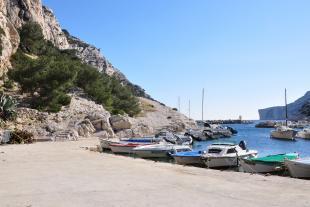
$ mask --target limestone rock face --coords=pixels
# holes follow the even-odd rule
[[[107,133],[109,137],[115,137],[114,132],[109,123],[110,113],[105,110],[101,105],[96,104],[96,103],[85,98],[80,97],[74,94],[69,94],[73,97],[71,103],[68,107],[63,107],[61,111],[57,113],[48,113],[26,108],[18,108],[17,119],[14,123],[7,123],[6,129],[12,129],[16,128],[25,130],[34,134],[35,139],[42,140],[52,140],[57,141],[72,140],[76,140],[80,137],[90,137],[98,130]],[[94,124],[96,120],[101,120],[103,128],[95,128]]]
[[[140,101],[145,102],[150,105],[154,105],[154,110],[148,110],[144,109],[141,116],[134,118],[126,116],[111,116],[109,112],[105,110],[103,106],[99,105],[83,96],[71,94],[72,98],[71,104],[55,114],[51,114],[25,108],[19,108],[18,117],[15,123],[8,123],[6,129],[23,129],[33,133],[38,138],[54,140],[71,139],[77,139],[78,136],[90,136],[96,131],[101,131],[104,137],[127,136],[142,136],[151,135],[163,128],[170,128],[175,131],[181,131],[188,127],[193,126],[194,122],[188,119],[183,115],[155,101],[139,86],[132,83],[116,68],[104,57],[98,48],[70,35],[66,30],[62,30],[56,18],[51,10],[43,6],[41,0],[0,0],[0,42],[2,50],[0,57],[0,76],[10,68],[10,58],[16,51],[20,42],[18,31],[24,24],[30,21],[36,22],[41,26],[45,39],[51,41],[54,45],[60,49],[72,49],[76,50],[76,55],[85,63],[91,65],[107,75],[116,77],[122,84],[128,86],[136,96],[141,97]]]
[[[291,120],[300,120],[308,118],[310,118],[300,113],[300,108],[301,110],[302,106],[308,102],[310,102],[310,91],[308,91],[304,96],[298,99],[294,102],[290,104],[288,104],[288,119]],[[285,118],[285,107],[283,106],[279,106],[275,107],[272,107],[264,109],[260,109],[259,112],[260,120],[284,120]]]
[[[19,43],[20,40],[19,35],[16,29],[9,19],[1,12],[0,13],[0,25],[2,33],[0,33],[0,42],[2,50],[0,54],[0,74],[2,77],[3,73],[5,73],[7,68],[10,67],[10,61],[9,61],[12,54],[14,54],[18,47]]]
[[[77,51],[77,55],[83,62],[92,66],[96,68],[101,72],[106,73],[107,75],[116,77],[122,84],[127,86],[131,88],[134,92],[136,96],[143,97],[151,99],[151,96],[148,95],[143,88],[130,82],[123,73],[112,65],[101,53],[100,49],[81,40],[80,39],[69,34],[69,32],[65,30],[64,33],[65,33],[67,38],[70,45],[70,49],[73,49]]]
[[[46,7],[42,6],[41,0],[0,0],[0,26],[4,33],[0,34],[1,36],[1,45],[3,49],[0,58],[0,75],[6,72],[6,71],[10,66],[10,62],[9,62],[11,55],[15,53],[18,47],[20,39],[17,31],[24,24],[29,21],[33,21],[38,23],[41,27],[45,38],[53,43],[57,47],[61,49],[69,49],[69,44],[65,35],[63,32],[52,11]]]
[[[4,49],[3,53],[0,58],[0,69],[2,73],[8,68],[10,67],[9,59],[12,54],[14,54],[19,44],[19,37],[17,31],[24,23],[31,21],[37,22],[41,26],[45,39],[51,41],[54,45],[60,49],[73,49],[77,50],[77,55],[82,61],[95,67],[101,72],[108,74],[110,76],[115,76],[121,83],[130,87],[134,91],[135,95],[148,98],[151,98],[141,87],[132,83],[102,55],[99,49],[77,38],[72,36],[66,31],[61,28],[52,10],[42,5],[41,0],[1,0],[0,5],[0,26],[5,32],[5,34],[1,35],[1,44]]]
[[[1,9],[16,29],[20,28],[23,24],[29,21],[33,21],[38,23],[41,27],[44,35],[46,39],[51,41],[55,46],[61,49],[65,49],[69,48],[68,42],[63,32],[52,11],[46,7],[42,6],[41,0],[3,0],[6,4],[5,9]]]
[[[196,122],[193,120],[178,112],[173,110],[173,109],[162,104],[158,102],[144,98],[139,98],[142,108],[142,115],[135,118],[133,124],[134,126],[139,124],[141,125],[142,124],[147,126],[151,126],[155,132],[158,132],[164,129],[170,130],[176,132],[181,132],[189,128],[196,128]]]
[[[110,117],[110,121],[112,128],[116,131],[124,130],[126,129],[130,129],[132,126],[132,124],[128,116],[116,115]]]

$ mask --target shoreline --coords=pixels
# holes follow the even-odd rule
[[[110,154],[93,152],[84,147],[93,147],[100,143],[96,137],[72,142],[50,142],[27,145],[12,145],[0,146],[0,206],[30,206],[34,207],[39,206],[121,206],[170,206],[266,206],[310,206],[310,181],[277,176],[254,175],[236,172],[231,172],[184,166]]]

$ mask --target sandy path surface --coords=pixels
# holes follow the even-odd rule
[[[117,206],[135,207],[142,206],[179,206],[231,207],[274,206],[289,207],[310,206],[310,181],[272,176],[267,177],[258,175],[230,172],[224,172],[192,167],[186,167],[165,163],[161,163],[106,154],[101,154],[83,149],[82,147],[93,146],[98,143],[96,139],[91,139],[75,142],[53,143],[40,143],[28,145],[0,146],[0,207],[7,207],[15,206],[22,207],[77,207],[84,206],[88,207]]]

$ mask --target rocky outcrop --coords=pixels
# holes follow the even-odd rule
[[[37,22],[41,27],[45,38],[53,43],[57,47],[60,49],[75,49],[77,52],[77,56],[84,62],[95,67],[101,72],[108,74],[110,76],[115,76],[123,85],[127,85],[133,92],[137,96],[151,98],[141,87],[132,83],[102,55],[98,48],[70,35],[66,30],[62,30],[52,10],[42,5],[41,0],[2,0],[0,3],[0,25],[5,33],[1,35],[1,44],[4,49],[2,54],[0,57],[0,70],[3,74],[10,65],[9,60],[12,54],[14,54],[19,44],[19,37],[17,30],[22,27],[23,24],[29,21]]]
[[[116,131],[124,130],[127,129],[131,129],[132,125],[131,121],[130,121],[128,116],[116,115],[110,117],[110,122],[112,126],[112,128]]]
[[[91,65],[107,75],[116,77],[122,84],[128,86],[136,96],[141,97],[141,105],[149,105],[144,107],[139,117],[132,118],[127,116],[113,116],[101,106],[90,100],[81,94],[75,93],[71,93],[72,99],[70,106],[64,107],[59,113],[53,114],[46,113],[31,109],[25,108],[19,108],[18,117],[15,123],[7,123],[6,128],[11,128],[24,129],[34,134],[37,139],[56,140],[75,140],[80,136],[86,137],[91,135],[95,132],[100,131],[102,137],[128,136],[126,137],[151,135],[164,128],[176,131],[181,131],[188,127],[195,126],[195,122],[192,120],[164,105],[152,100],[150,96],[139,86],[132,83],[104,57],[99,49],[77,38],[72,36],[66,31],[62,29],[52,11],[42,5],[41,0],[0,0],[0,42],[2,50],[0,56],[0,76],[5,73],[10,66],[10,58],[17,50],[20,40],[18,30],[26,23],[30,21],[36,22],[41,26],[45,39],[51,41],[54,45],[60,49],[72,49],[76,50],[76,55],[85,63]],[[150,111],[149,107],[151,104],[153,106]]]
[[[0,11],[0,28],[1,26],[0,32],[1,30],[0,37],[0,42],[2,50],[0,52],[0,76],[1,76],[8,70],[6,69],[10,67],[10,61],[9,61],[12,54],[17,50],[19,43],[19,35],[16,29],[9,19],[6,17],[4,13]],[[0,8],[1,10],[2,11],[4,6],[2,0],[1,2],[2,4]]]
[[[288,104],[288,119],[291,120],[300,120],[308,118],[310,118],[300,112],[301,109],[304,105],[305,104],[310,101],[310,91],[308,91],[305,95],[294,102],[290,104]],[[285,107],[283,106],[276,106],[278,107],[273,107],[264,109],[260,109],[259,112],[260,120],[284,120],[285,118]]]
[[[17,30],[25,23],[29,21],[33,21],[38,23],[41,27],[44,35],[46,39],[50,41],[57,47],[61,49],[68,49],[69,45],[67,40],[63,32],[52,11],[46,7],[42,6],[41,0],[4,0],[5,4],[1,11],[8,19],[14,26]]]
[[[69,48],[77,51],[76,55],[85,63],[90,65],[96,68],[101,72],[106,73],[107,75],[116,77],[122,84],[127,86],[133,91],[134,95],[151,99],[151,96],[146,93],[144,89],[139,86],[132,83],[127,79],[125,75],[113,66],[101,53],[100,49],[99,49],[94,46],[83,41],[78,38],[71,35],[70,34],[67,30],[63,30],[67,38],[70,45],[70,47]]]
[[[142,125],[150,126],[155,133],[165,129],[175,132],[180,132],[184,131],[189,128],[196,128],[196,123],[194,120],[190,119],[186,116],[156,101],[144,98],[139,98],[141,105],[142,111],[140,115],[133,120],[133,126]]]
[[[10,66],[10,62],[9,62],[11,55],[15,53],[18,47],[20,39],[17,30],[21,28],[23,24],[29,21],[33,21],[38,23],[41,27],[45,38],[53,43],[57,47],[61,49],[69,49],[69,44],[66,37],[63,32],[52,11],[47,8],[42,6],[41,0],[2,0],[0,3],[0,27],[4,32],[1,36],[1,44],[3,49],[0,58],[0,70],[3,75]]]
[[[57,113],[48,113],[26,108],[18,108],[17,118],[15,122],[8,122],[4,128],[9,130],[18,129],[22,129],[34,134],[35,139],[40,140],[53,140],[57,141],[70,140],[75,140],[81,137],[91,137],[97,130],[99,131],[106,132],[107,136],[114,137],[114,132],[109,123],[110,113],[106,111],[103,107],[88,99],[75,94],[69,94],[72,98],[70,106],[63,107],[61,111]],[[95,125],[99,119],[103,122],[103,128],[96,128]]]

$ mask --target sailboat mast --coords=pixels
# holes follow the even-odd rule
[[[191,103],[189,99],[189,117],[188,115],[190,121],[191,118]]]
[[[204,119],[204,89],[203,87],[202,94],[202,122]]]
[[[285,87],[285,114],[286,122],[286,126],[288,126],[288,114],[287,99],[287,90]]]
[[[178,109],[181,114],[181,99],[179,95],[178,100]]]

